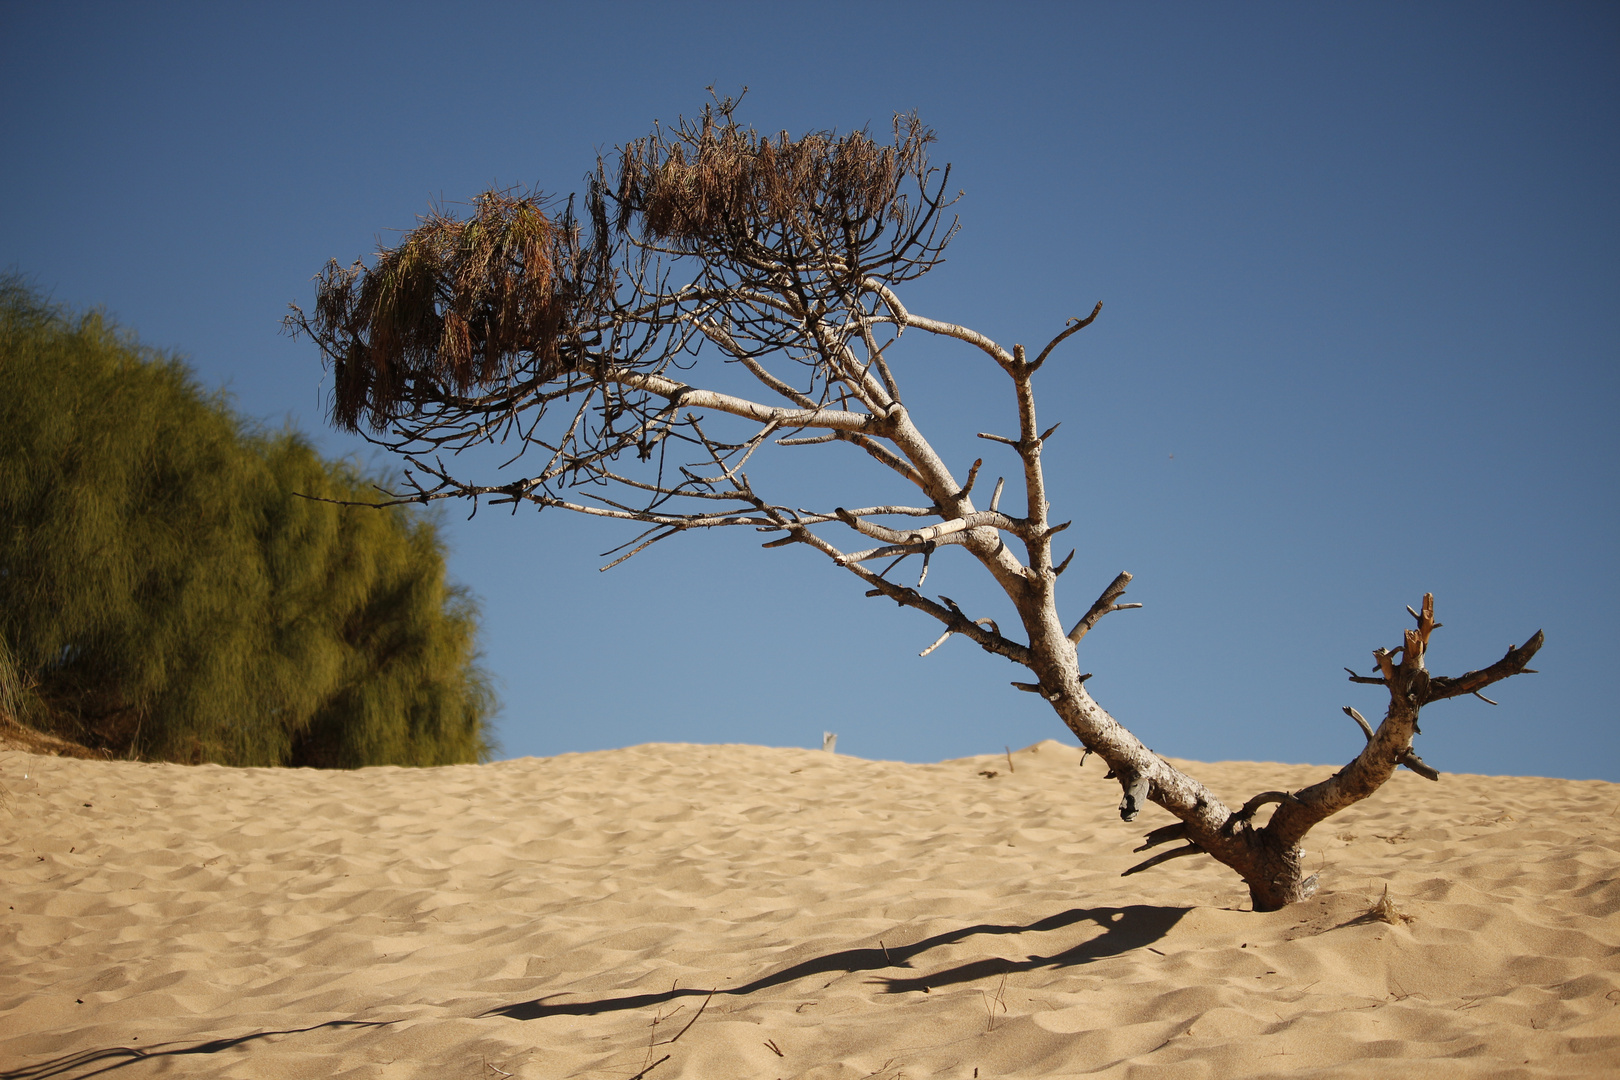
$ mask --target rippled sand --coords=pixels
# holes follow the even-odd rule
[[[1279,913],[1252,914],[1237,878],[1201,855],[1121,879],[1143,832],[1170,819],[1155,808],[1128,827],[1113,812],[1119,789],[1071,748],[1049,741],[1011,754],[919,766],[755,746],[659,745],[478,766],[330,772],[183,767],[1,754],[0,1077],[321,1077],[728,1078],[1121,1077],[1443,1077],[1620,1075],[1620,784],[1450,775],[1436,785],[1404,772],[1373,799],[1319,827],[1306,843],[1325,883],[1316,900]],[[1311,782],[1330,769],[1223,762],[1189,767],[1226,799]],[[1385,890],[1406,921],[1367,916]]]

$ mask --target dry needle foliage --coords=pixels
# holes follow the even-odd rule
[[[349,348],[334,360],[334,422],[347,430],[358,430],[363,419],[380,431],[420,383],[456,396],[512,378],[519,355],[532,354],[544,375],[555,374],[573,295],[565,269],[577,255],[577,227],[566,213],[556,222],[546,214],[541,196],[490,191],[473,200],[473,215],[463,220],[436,209],[395,248],[381,250],[369,272],[359,262],[345,268],[332,261],[319,277],[314,324],[343,337]]]
[[[815,131],[795,140],[784,130],[773,139],[729,121],[729,109],[719,117],[711,107],[692,125],[681,124],[668,136],[660,130],[621,149],[616,189],[618,227],[627,230],[638,213],[647,236],[703,247],[721,239],[767,245],[783,233],[814,224],[838,237],[844,230],[865,230],[876,224],[904,222],[908,206],[900,187],[906,179],[923,177],[927,169],[926,149],[935,137],[914,114],[895,118],[893,144],[878,144],[863,130],[841,136]],[[759,235],[762,223],[776,236]]]

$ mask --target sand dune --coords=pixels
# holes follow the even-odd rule
[[[1234,875],[1200,856],[1121,879],[1142,832],[1169,819],[1155,808],[1128,827],[1113,813],[1119,790],[1069,747],[1047,742],[1004,756],[915,765],[754,746],[659,745],[478,766],[328,772],[167,766],[0,753],[4,937],[0,945],[0,1077],[485,1078],[817,1078],[1554,1076],[1620,1074],[1620,784],[1448,775],[1437,785],[1408,774],[1307,838],[1325,885],[1311,904],[1255,915]],[[1324,768],[1224,762],[1195,770],[1227,798],[1321,778]],[[1411,922],[1367,917],[1383,889]]]

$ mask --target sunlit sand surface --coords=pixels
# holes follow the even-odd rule
[[[1122,879],[1144,831],[1171,819],[1153,807],[1131,826],[1117,820],[1118,787],[1071,747],[1046,742],[1005,754],[921,766],[756,746],[659,745],[478,766],[328,772],[167,766],[0,753],[4,937],[0,947],[0,1077],[478,1078],[987,1078],[1480,1077],[1620,1075],[1620,784],[1451,775],[1434,784],[1403,771],[1373,799],[1325,823],[1306,842],[1324,886],[1311,903],[1255,915],[1231,872],[1198,855]],[[1313,782],[1331,769],[1222,762],[1190,767],[1225,799]],[[1388,890],[1387,920],[1367,914]]]

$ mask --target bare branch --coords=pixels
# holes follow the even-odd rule
[[[1025,524],[994,511],[981,511],[920,529],[905,531],[890,529],[865,520],[864,518],[841,507],[835,509],[834,514],[846,524],[864,534],[891,544],[916,545],[939,541],[948,542],[953,536],[973,529],[987,527],[1009,532],[1020,536],[1028,532]]]
[[[947,629],[937,640],[919,654],[919,657],[925,657],[934,651],[941,645],[953,634],[958,632],[952,629]],[[982,618],[974,621],[978,625],[988,628],[993,633],[999,634],[999,629],[994,619]]]
[[[894,293],[882,282],[874,278],[868,278],[862,283],[881,297],[885,306],[889,309],[897,324],[903,327],[914,327],[936,335],[952,337],[973,345],[1004,365],[1012,362],[1012,356],[1002,347],[978,332],[953,324],[913,315],[905,307]]]
[[[1073,334],[1090,325],[1102,310],[1102,302],[1098,301],[1090,315],[1083,319],[1072,319],[1066,329],[1059,333],[1042,351],[1037,358],[1028,368],[1031,373],[1039,369],[1056,346]]]
[[[919,553],[923,548],[919,545],[898,544],[863,550],[842,555],[835,560],[839,565],[843,566],[875,559]]]
[[[1364,734],[1367,741],[1371,741],[1374,736],[1374,732],[1372,728],[1362,715],[1355,708],[1348,706],[1344,706],[1342,711],[1352,719],[1360,727]]]
[[[1441,773],[1427,765],[1413,750],[1408,750],[1400,756],[1399,763],[1414,772],[1432,781],[1438,781]]]
[[[1538,630],[1523,646],[1510,646],[1503,658],[1487,668],[1468,672],[1456,678],[1434,677],[1429,681],[1426,701],[1431,702],[1472,693],[1500,680],[1526,672],[1529,661],[1543,645],[1545,639],[1542,631]]]
[[[1129,572],[1122,571],[1103,592],[1087,612],[1068,633],[1068,640],[1075,645],[1090,631],[1103,616],[1114,611],[1142,607],[1136,603],[1120,605],[1114,602],[1124,594],[1132,576]]]
[[[930,645],[918,654],[921,657],[926,657],[934,651],[948,639],[955,631],[947,629]]]
[[[659,541],[667,538],[681,531],[679,528],[672,528],[648,539],[614,561],[599,568],[599,572],[605,572],[619,565]]]
[[[1272,803],[1297,803],[1298,801],[1294,794],[1284,791],[1273,790],[1257,794],[1246,801],[1242,808],[1233,814],[1226,825],[1228,833],[1242,823],[1247,823],[1262,806]]]
[[[795,543],[805,542],[799,533],[796,531],[789,535],[781,538],[763,543],[761,547],[765,549],[783,547]]]
[[[958,498],[964,499],[969,497],[983,462],[983,458],[977,458],[970,467],[967,479],[958,493]]]

